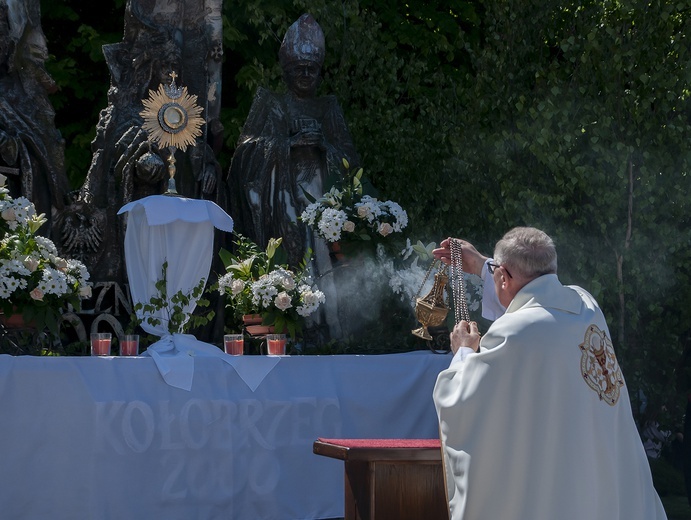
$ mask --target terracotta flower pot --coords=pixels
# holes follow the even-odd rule
[[[245,328],[248,334],[255,336],[262,336],[268,334],[274,333],[274,326],[269,326],[258,324],[252,325],[246,325]]]
[[[24,319],[22,313],[18,312],[10,315],[5,315],[0,310],[0,323],[7,329],[16,329],[35,328],[35,323],[32,322],[27,324]]]
[[[250,325],[261,325],[261,324],[263,320],[262,316],[259,314],[246,314],[248,315],[243,315],[242,321],[245,326]]]
[[[341,244],[338,242],[329,242],[328,245],[330,256],[333,262],[341,262],[344,260],[345,256],[341,249]]]

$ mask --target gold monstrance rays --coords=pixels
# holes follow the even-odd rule
[[[168,169],[170,177],[166,194],[177,194],[175,187],[175,160],[174,155],[176,148],[186,152],[187,146],[196,146],[196,139],[202,135],[201,127],[204,123],[204,119],[200,117],[203,109],[196,104],[198,96],[188,94],[187,87],[177,87],[176,82],[177,74],[171,71],[172,82],[168,85],[160,85],[157,91],[149,90],[149,97],[141,102],[145,108],[139,115],[144,119],[143,128],[147,133],[148,140],[162,148],[168,148],[170,152]]]

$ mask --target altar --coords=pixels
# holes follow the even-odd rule
[[[16,519],[167,519],[306,520],[344,516],[344,484],[342,463],[312,454],[313,442],[319,437],[342,438],[436,438],[439,432],[431,393],[438,373],[449,365],[450,356],[423,351],[373,356],[239,356],[226,360],[214,357],[195,357],[193,385],[189,392],[165,383],[152,358],[0,356],[0,507],[4,517]]]

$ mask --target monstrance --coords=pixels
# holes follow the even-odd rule
[[[157,91],[149,90],[149,97],[141,101],[145,109],[139,113],[144,120],[143,129],[147,132],[148,140],[162,148],[168,148],[169,152],[168,163],[168,171],[169,175],[168,188],[164,195],[177,195],[175,180],[175,150],[179,149],[184,152],[188,146],[196,146],[196,139],[202,135],[201,127],[204,123],[204,119],[200,117],[203,109],[196,104],[198,97],[188,93],[187,87],[180,87],[176,85],[177,74],[173,70],[170,74],[172,80],[169,85],[160,84]]]
[[[455,325],[462,320],[470,321],[467,304],[465,282],[463,271],[461,247],[460,240],[450,238],[451,261],[448,267],[443,264],[438,260],[434,260],[431,264],[416,296],[415,309],[416,318],[422,326],[412,331],[413,335],[429,341],[434,340],[428,331],[428,327],[437,327],[443,324],[449,312],[448,302],[448,289],[449,278],[451,282],[451,293],[453,302]],[[438,270],[434,277],[433,288],[421,299],[419,295],[433,269],[438,266]]]

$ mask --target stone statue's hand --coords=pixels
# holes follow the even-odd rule
[[[147,140],[147,134],[140,126],[130,126],[117,141],[115,145],[117,152],[122,155],[126,154],[131,155],[132,150],[136,150],[142,142]]]
[[[0,158],[9,166],[14,166],[17,162],[19,149],[18,144],[16,139],[8,135],[4,131],[0,130]]]
[[[302,146],[316,146],[324,149],[324,137],[322,133],[318,131],[309,131],[307,132],[302,132],[297,134],[291,138],[291,147]]]
[[[215,171],[209,168],[205,170],[201,181],[201,185],[202,193],[209,194],[213,193],[216,187],[216,178]]]
[[[165,164],[160,156],[152,152],[146,151],[148,148],[148,143],[141,143],[140,147],[142,154],[139,149],[134,156],[138,158],[135,164],[135,172],[137,179],[145,184],[154,185],[165,178],[166,170]]]

